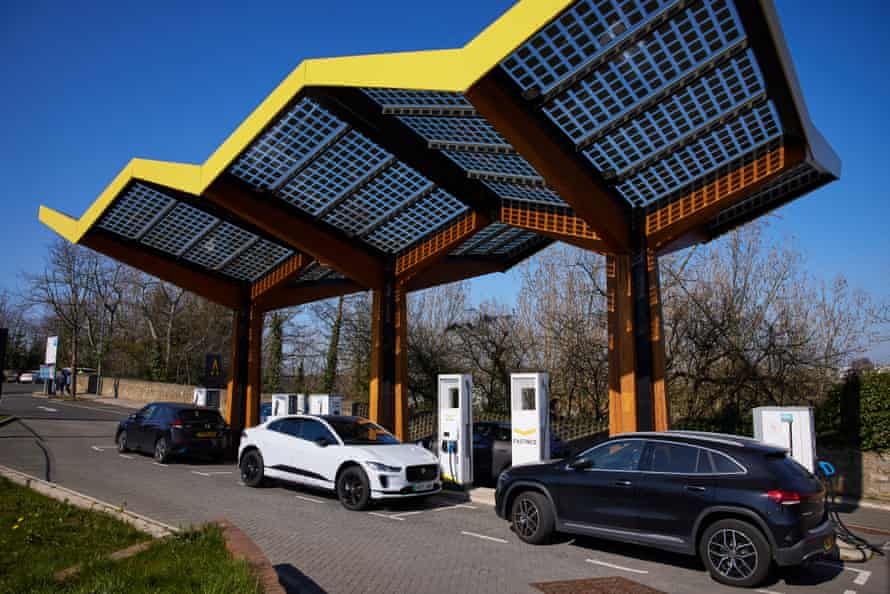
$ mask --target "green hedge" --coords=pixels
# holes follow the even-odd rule
[[[868,372],[858,375],[852,375],[843,383],[832,389],[827,399],[816,411],[817,439],[829,445],[851,446],[863,450],[872,450],[881,451],[890,449],[890,374],[882,373]]]

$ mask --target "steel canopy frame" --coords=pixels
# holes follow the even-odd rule
[[[613,431],[668,427],[657,256],[717,236],[839,177],[841,162],[810,121],[772,0],[656,0],[619,6],[612,0],[521,0],[474,39],[459,49],[307,60],[300,64],[201,165],[133,159],[78,219],[41,205],[39,219],[68,241],[83,244],[235,310],[229,419],[235,428],[257,421],[263,312],[367,289],[374,291],[372,416],[406,437],[406,292],[506,269],[556,240],[608,255],[610,358],[610,426]],[[625,101],[607,86],[616,76],[646,84],[638,60],[653,47],[696,18],[726,25],[708,35],[724,44],[707,55],[692,37],[703,36],[699,22],[694,32],[671,45],[697,57],[692,71],[655,89],[601,126],[587,122],[578,98],[593,88],[600,101]],[[740,90],[722,79],[727,72],[762,88],[744,100],[656,147],[645,135],[682,92],[708,77],[719,77],[730,93]],[[434,99],[430,105],[391,105],[380,99],[381,91]],[[628,159],[617,172],[602,168],[608,158],[591,150],[614,150],[622,142]],[[301,273],[320,263],[343,277],[300,282]],[[141,215],[140,233],[107,225],[110,219],[125,220]],[[720,100],[712,89],[694,99],[698,110]],[[522,88],[517,75],[552,79],[547,84]],[[708,149],[726,156],[718,167],[705,164]],[[193,240],[159,237],[171,232],[196,234]],[[580,142],[565,126],[582,126]],[[679,53],[666,68],[682,69]],[[294,183],[305,193],[292,200]]]

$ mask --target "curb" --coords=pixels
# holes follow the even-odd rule
[[[52,498],[87,510],[104,512],[156,538],[160,538],[180,531],[172,526],[97,499],[62,486],[56,483],[48,482],[10,468],[0,465],[0,475],[18,484],[28,487],[37,492]]]
[[[884,511],[890,511],[890,503],[884,503],[873,500],[863,499],[859,499],[848,497],[836,497],[835,501],[838,503],[857,506],[861,508],[881,510]]]
[[[271,563],[256,543],[241,530],[225,519],[215,521],[222,529],[227,549],[233,558],[247,561],[260,583],[263,592],[267,594],[285,594],[285,590],[280,583],[278,575]]]
[[[494,489],[486,488],[473,488],[467,491],[460,491],[442,490],[437,496],[464,503],[471,502],[477,504],[485,505],[493,507],[495,504],[494,493]]]
[[[0,422],[0,427],[2,427],[13,422],[18,420],[18,417],[11,415],[1,421]]]

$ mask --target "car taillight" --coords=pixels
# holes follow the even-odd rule
[[[783,505],[795,505],[801,503],[801,497],[800,493],[794,491],[778,490],[772,490],[767,492],[767,496],[776,503]]]
[[[182,427],[183,425],[183,423],[181,419],[176,419],[172,422],[171,423],[171,427]]]

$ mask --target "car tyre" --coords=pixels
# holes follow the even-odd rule
[[[521,540],[530,544],[544,544],[550,541],[555,528],[555,516],[549,500],[544,494],[536,491],[525,491],[516,496],[512,504],[510,515],[511,525],[514,531]]]
[[[714,580],[723,584],[738,587],[753,587],[761,584],[767,577],[771,569],[772,559],[770,546],[760,530],[748,522],[734,519],[724,519],[716,522],[708,527],[703,534],[699,546],[699,553],[702,561]]]
[[[161,464],[165,464],[169,461],[170,457],[168,444],[166,438],[162,436],[156,441],[154,451],[154,457],[155,461]]]
[[[345,469],[338,478],[336,488],[337,495],[342,505],[347,509],[353,511],[360,511],[366,509],[370,502],[370,485],[366,474],[360,467],[355,466]]]
[[[127,430],[122,430],[119,434],[117,440],[117,448],[120,453],[125,453],[129,451],[129,447],[127,445]]]
[[[261,486],[264,481],[264,462],[261,453],[257,450],[250,450],[242,456],[239,466],[241,479],[246,486],[255,488]]]

